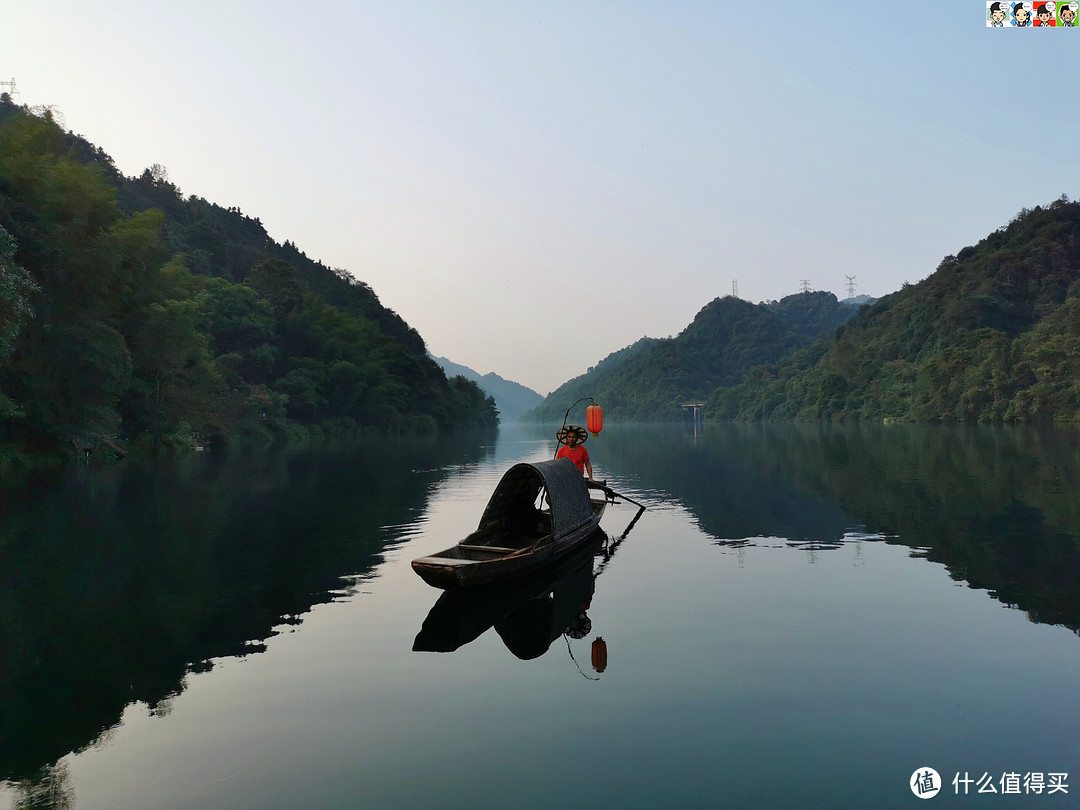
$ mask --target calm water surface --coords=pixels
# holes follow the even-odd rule
[[[498,477],[514,462],[550,458],[556,445],[546,432],[510,426],[496,436],[206,454],[152,464],[92,467],[2,490],[0,508],[0,807],[148,808],[651,807],[1080,807],[1080,437],[1071,432],[894,427],[743,426],[610,428],[588,443],[599,478],[650,507],[622,539],[637,510],[627,504],[608,509],[598,544],[550,575],[482,599],[443,598],[411,572],[409,560],[448,547],[474,528]],[[930,767],[943,776],[944,789],[926,805],[908,786],[915,771]],[[1043,793],[1024,792],[1028,774],[1043,774]],[[606,649],[607,667],[592,664],[599,638]]]

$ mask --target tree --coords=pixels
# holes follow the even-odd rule
[[[299,307],[302,300],[301,290],[295,279],[293,270],[286,262],[276,259],[260,261],[252,269],[245,280],[245,284],[255,290],[263,298],[272,304],[277,312],[285,314]]]
[[[15,263],[15,243],[10,234],[0,225],[0,362],[4,361],[10,354],[23,325],[33,315],[30,303],[30,294],[38,288],[28,272]]]

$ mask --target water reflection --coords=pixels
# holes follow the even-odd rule
[[[248,449],[220,455],[203,453],[186,458],[79,470],[3,488],[0,534],[0,780],[24,780],[35,791],[52,792],[57,781],[48,767],[69,752],[85,748],[117,725],[126,705],[140,701],[154,714],[167,714],[173,698],[185,688],[188,673],[208,669],[215,658],[248,655],[265,650],[265,640],[318,604],[339,598],[376,569],[386,549],[400,543],[449,469],[481,461],[491,449],[473,437],[375,442],[349,446]]]
[[[812,562],[815,552],[839,550],[852,543],[857,545],[866,542],[883,542],[891,538],[881,535],[870,534],[863,532],[845,532],[842,536],[834,539],[822,539],[800,540],[777,537],[749,537],[737,539],[713,539],[714,545],[729,549],[762,548],[781,548],[805,551]]]
[[[933,426],[758,424],[754,425],[707,425],[691,443],[688,428],[637,428],[620,435],[618,425],[610,429],[603,463],[618,476],[635,477],[641,486],[665,494],[683,506],[717,545],[732,548],[774,544],[817,552],[836,548],[850,536],[865,535],[910,547],[913,555],[946,565],[952,577],[1026,612],[1032,621],[1080,627],[1080,432],[1075,430]]]
[[[651,506],[636,531],[658,542],[629,547],[599,593],[599,579],[619,544],[610,538],[567,562],[556,577],[517,588],[500,603],[440,596],[416,638],[416,649],[456,650],[493,629],[511,655],[499,654],[499,666],[517,667],[516,658],[597,648],[574,659],[585,677],[597,677],[605,665],[600,636],[639,631],[642,614],[623,579],[619,615],[592,610],[597,593],[614,602],[624,561],[646,580],[661,565],[668,575],[654,587],[668,627],[693,614],[689,629],[663,640],[685,651],[680,722],[673,724],[668,693],[628,692],[641,713],[613,713],[604,721],[644,740],[634,757],[672,756],[653,771],[680,774],[688,739],[703,740],[697,771],[726,756],[736,775],[774,755],[776,740],[787,740],[787,762],[818,748],[804,728],[829,731],[836,748],[894,739],[896,706],[915,730],[902,740],[909,751],[950,712],[981,741],[1053,723],[1053,713],[1022,723],[1035,704],[1011,703],[1041,671],[1018,666],[1001,676],[993,641],[967,665],[948,658],[954,641],[946,638],[907,668],[889,651],[943,614],[919,613],[930,592],[915,591],[894,611],[879,607],[869,631],[847,612],[870,588],[812,602],[829,566],[820,565],[800,588],[776,587],[777,579],[733,576],[731,555],[770,555],[770,562],[836,560],[836,549],[881,542],[903,545],[911,556],[944,563],[953,577],[1027,613],[1032,620],[1080,627],[1080,445],[1076,432],[871,426],[741,425],[688,429],[607,427],[593,454],[603,477]],[[195,457],[165,463],[89,469],[0,491],[0,779],[16,781],[23,806],[67,806],[72,795],[62,756],[106,739],[131,702],[165,715],[191,675],[223,656],[248,656],[317,603],[337,599],[385,571],[385,553],[460,500],[471,520],[500,474],[514,461],[550,456],[550,438],[517,442],[408,443]],[[383,662],[369,694],[344,688],[327,699],[326,719],[364,700],[414,711],[418,695],[388,688],[407,657],[422,672],[433,660],[409,654],[406,645],[430,599],[418,588],[354,601],[355,615],[381,621],[393,607],[407,625],[370,642]],[[390,709],[369,737],[327,734],[321,724],[303,738],[329,740],[321,754],[341,773],[351,772],[355,750],[389,751],[385,764],[411,750],[422,761],[444,742],[430,724],[410,736]],[[621,645],[614,660],[619,676],[653,684],[650,656],[670,667],[671,658]],[[818,633],[788,619],[809,604],[827,613],[843,601]],[[853,572],[857,583],[884,583],[923,565]],[[984,706],[1016,709],[1013,726],[980,725]],[[920,686],[942,660],[952,661],[951,689]],[[876,705],[886,718],[846,737],[837,730],[848,721],[855,729]],[[525,724],[533,734],[556,714],[542,701]],[[808,691],[792,694],[783,675],[810,671]],[[709,719],[723,713],[734,732],[721,740]],[[613,532],[634,514],[629,508],[604,517]],[[159,739],[185,733],[176,720],[160,724]],[[658,541],[669,530],[684,554],[677,557]],[[861,673],[835,691],[835,671]],[[740,764],[736,751],[749,739],[754,758]],[[612,779],[634,786],[633,774],[611,768]],[[386,790],[399,790],[416,772],[406,765],[401,781]],[[177,763],[161,759],[153,766],[177,774]],[[330,634],[320,648],[333,650],[339,639]],[[717,615],[742,616],[739,622],[716,622]],[[895,750],[877,750],[892,766]],[[957,715],[965,699],[978,708]],[[1053,685],[1059,702],[1071,694]],[[951,611],[955,599],[934,603]]]
[[[581,548],[545,572],[498,587],[444,592],[430,610],[414,642],[413,651],[452,652],[472,642],[493,628],[509,651],[521,660],[535,659],[547,652],[555,640],[564,637],[576,640],[587,638],[592,632],[592,622],[588,615],[595,592],[596,581],[621,541],[611,538],[599,528]],[[606,664],[606,649],[603,664],[594,662],[594,671],[602,671]]]
[[[62,762],[42,768],[36,773],[13,784],[15,795],[15,810],[66,810],[75,806],[75,794],[67,767]]]

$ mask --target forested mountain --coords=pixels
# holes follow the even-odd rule
[[[709,399],[707,415],[727,419],[797,419],[1007,422],[1080,419],[1080,204],[1063,198],[1047,206],[1024,211],[977,244],[945,258],[931,276],[861,309],[853,320],[809,347],[769,367],[755,370],[742,385],[718,390]]]
[[[124,178],[104,151],[13,104],[0,98],[0,439],[5,455],[142,444],[190,444],[211,437],[321,430],[340,432],[438,429],[496,424],[494,402],[469,380],[447,377],[428,356],[421,336],[380,303],[370,287],[305,256],[290,243],[274,243],[257,219],[196,197],[184,198],[158,166],[137,178]]]
[[[616,371],[622,363],[637,353],[646,349],[657,342],[655,338],[643,337],[631,345],[610,354],[583,374],[571,379],[549,394],[542,403],[522,416],[522,421],[537,422],[560,422],[567,408],[582,398],[596,395],[602,390],[606,390]]]
[[[502,423],[515,422],[527,411],[537,406],[544,399],[539,393],[523,385],[506,379],[492,372],[482,375],[469,367],[454,363],[443,356],[434,358],[448,377],[461,376],[477,383],[485,393],[493,398]]]
[[[560,421],[568,406],[582,396],[593,396],[603,407],[606,415],[625,421],[665,421],[684,418],[683,403],[705,400],[717,387],[737,384],[751,368],[783,358],[850,319],[855,310],[827,292],[808,292],[790,296],[778,301],[756,305],[731,296],[718,298],[706,305],[680,335],[666,339],[645,338],[606,359],[585,374],[568,382],[547,397],[543,404],[523,418],[538,421]]]

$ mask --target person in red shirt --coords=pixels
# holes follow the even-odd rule
[[[565,443],[556,454],[555,459],[564,457],[570,458],[583,474],[587,474],[589,480],[593,480],[593,472],[588,452],[583,444],[587,434],[583,429],[577,426],[571,425],[560,430],[558,438]]]
[[[1034,23],[1035,27],[1056,27],[1056,22],[1053,18],[1053,12],[1045,3],[1036,8],[1036,19]]]

